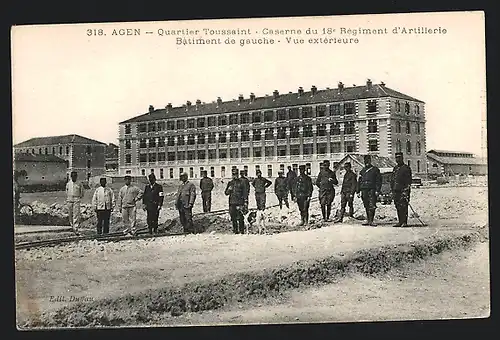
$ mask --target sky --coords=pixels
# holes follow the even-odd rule
[[[224,100],[236,99],[241,92],[246,99],[252,91],[258,96],[272,93],[276,88],[280,93],[295,92],[301,85],[307,92],[313,84],[319,89],[335,88],[340,80],[347,86],[364,84],[369,77],[374,83],[384,82],[386,86],[409,95],[425,102],[427,149],[444,149],[466,151],[481,155],[483,151],[482,129],[486,119],[486,85],[484,17],[482,12],[450,12],[446,13],[426,13],[290,18],[117,23],[27,26],[15,26],[12,31],[13,144],[35,137],[71,134],[77,134],[108,143],[118,143],[118,122],[147,112],[149,105],[162,109],[169,103],[178,106],[190,101],[212,102],[219,96]],[[203,32],[201,28],[220,29],[249,29],[252,34],[235,36],[235,45],[177,45],[174,36],[159,36],[158,30],[189,29]],[[393,27],[446,29],[446,34],[392,34]],[[357,38],[359,43],[343,44],[309,44],[308,39],[321,37],[340,38]],[[387,29],[388,34],[354,35],[341,34],[340,29]],[[262,29],[302,29],[302,34],[264,35]],[[259,44],[240,46],[240,39],[274,38],[275,44]],[[332,35],[305,35],[306,28],[321,30],[329,28],[336,29]],[[140,29],[140,35],[112,35],[114,29]],[[286,36],[304,40],[303,44],[287,44]],[[87,35],[87,30],[102,29],[106,35]],[[223,41],[229,36],[205,36],[201,34],[193,37],[219,38]]]

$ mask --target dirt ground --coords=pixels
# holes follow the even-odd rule
[[[306,323],[413,320],[477,318],[490,317],[490,307],[489,242],[483,242],[471,249],[446,252],[431,258],[390,271],[384,274],[370,277],[358,274],[351,274],[333,284],[291,291],[284,300],[266,299],[249,303],[229,306],[221,310],[198,313],[187,313],[175,318],[166,318],[156,321],[163,325],[173,324],[178,325],[214,325],[278,323]]]

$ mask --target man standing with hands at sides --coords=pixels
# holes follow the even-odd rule
[[[283,176],[283,172],[279,170],[278,175],[277,179],[276,177],[274,188],[274,191],[278,199],[280,211],[282,209],[282,205],[284,201],[285,206],[289,209],[288,196],[288,191],[289,191],[287,179]]]
[[[299,165],[299,175],[294,182],[295,182],[294,189],[294,196],[300,212],[302,221],[300,225],[304,225],[308,224],[310,199],[311,199],[313,191],[313,187],[312,180],[305,172],[306,168],[305,165]]]
[[[211,192],[214,188],[214,184],[212,179],[208,177],[207,172],[205,169],[203,172],[202,170],[202,178],[200,181],[200,185],[202,200],[203,208],[203,212],[210,212],[211,210]]]
[[[146,185],[143,196],[143,208],[147,213],[147,223],[150,235],[157,233],[158,223],[159,214],[163,204],[164,196],[163,189],[160,184],[156,183],[156,176],[152,173],[148,176],[149,180],[149,184]]]
[[[244,221],[244,215],[242,211],[248,205],[246,187],[242,180],[238,176],[238,169],[234,168],[232,170],[232,180],[228,182],[227,186],[225,190],[225,195],[229,196],[229,212],[231,219],[233,227],[233,232],[236,234],[244,234],[245,230]]]
[[[114,195],[113,190],[106,186],[106,178],[102,177],[104,178],[100,178],[100,186],[95,191],[92,200],[92,206],[96,212],[97,218],[97,234],[100,235],[109,233],[109,225],[111,213],[113,209],[115,203],[115,199]]]
[[[408,165],[404,164],[402,152],[397,152],[395,156],[397,164],[394,168],[391,178],[391,189],[398,217],[398,223],[393,227],[407,227],[408,211],[412,179],[412,173],[411,169]]]
[[[364,158],[365,167],[360,172],[358,183],[358,197],[361,196],[365,209],[367,217],[367,221],[361,225],[365,226],[376,226],[374,219],[377,199],[381,189],[382,183],[382,177],[379,169],[371,164],[371,155],[365,155]]]
[[[245,200],[246,204],[243,209],[243,211],[242,211],[244,215],[248,212],[248,205],[250,189],[250,182],[248,178],[246,177],[247,173],[245,170],[240,170],[240,178],[244,185],[245,186],[246,194]]]
[[[72,170],[71,175],[71,179],[66,185],[66,190],[68,210],[68,215],[70,224],[72,228],[76,235],[80,235],[78,228],[80,223],[80,202],[84,195],[84,189],[82,184],[77,182],[77,172]]]
[[[176,206],[179,212],[179,218],[182,225],[185,233],[196,233],[193,227],[192,214],[192,208],[194,204],[196,196],[196,189],[194,184],[188,181],[188,177],[187,173],[183,173],[179,176],[182,183],[180,186],[177,193]]]
[[[335,196],[335,190],[334,185],[338,185],[338,181],[336,177],[335,172],[330,169],[330,162],[326,159],[322,164],[320,172],[317,177],[315,185],[319,188],[319,200],[321,207],[324,222],[325,221],[329,221],[332,206]]]
[[[348,216],[353,217],[354,210],[353,203],[354,195],[357,190],[357,181],[356,174],[352,170],[351,163],[347,162],[344,165],[345,173],[342,184],[341,191],[341,209],[339,217],[333,222],[338,223],[342,223],[343,219],[345,213],[346,205],[349,205],[349,212]]]
[[[291,196],[291,200],[294,201],[295,196],[294,194],[295,182],[294,184],[296,177],[297,179],[297,175],[290,165],[289,167],[288,165],[288,172],[286,176],[288,188]]]
[[[131,183],[131,176],[127,174],[124,178],[125,184],[119,191],[118,204],[118,208],[122,215],[122,221],[124,225],[124,234],[130,233],[131,235],[135,235],[136,229],[136,205],[139,200],[141,200],[143,193],[141,189]]]
[[[252,185],[255,191],[255,197],[257,209],[256,223],[259,227],[259,230],[263,230],[265,227],[265,222],[264,211],[266,207],[266,194],[265,190],[272,185],[271,181],[263,177],[262,178],[262,173],[259,169],[256,172],[257,177],[252,181]]]

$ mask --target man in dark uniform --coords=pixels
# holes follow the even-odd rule
[[[238,177],[238,169],[234,168],[232,170],[232,180],[228,182],[227,186],[225,190],[225,195],[229,196],[229,212],[231,219],[233,227],[233,232],[236,234],[244,234],[245,230],[244,221],[244,215],[243,211],[248,204],[247,198],[248,196],[244,182]]]
[[[266,194],[265,190],[273,183],[271,181],[263,177],[262,178],[262,173],[259,169],[256,172],[257,177],[252,181],[252,185],[255,189],[255,196],[257,208],[258,210],[263,211],[265,210],[266,202]]]
[[[349,212],[348,216],[353,217],[354,210],[353,203],[354,195],[357,190],[357,181],[356,174],[352,170],[351,163],[347,162],[344,165],[345,173],[342,184],[341,191],[341,208],[339,217],[335,221],[335,223],[339,223],[343,221],[343,218],[345,213],[346,205],[349,205]]]
[[[200,185],[202,200],[203,208],[203,212],[210,212],[211,210],[211,192],[214,188],[214,184],[212,179],[208,177],[206,169],[205,171],[202,171],[202,178],[200,181]]]
[[[393,227],[407,227],[408,211],[412,179],[412,173],[411,169],[408,165],[404,164],[402,152],[397,152],[395,156],[397,164],[393,170],[391,178],[391,189],[398,217],[398,223]]]
[[[358,196],[361,195],[362,199],[365,209],[367,217],[367,221],[361,225],[368,226],[366,225],[375,226],[377,225],[374,222],[374,217],[375,215],[377,198],[380,192],[382,184],[382,177],[379,169],[371,164],[371,155],[365,155],[364,158],[365,167],[361,170],[358,182]]]
[[[193,226],[192,215],[192,210],[196,197],[196,189],[194,184],[188,181],[188,177],[187,173],[182,173],[180,176],[181,184],[178,189],[176,203],[175,205],[179,212],[179,218],[182,225],[185,233],[196,233]]]
[[[282,171],[278,171],[278,176],[275,181],[274,190],[276,195],[278,199],[280,210],[282,209],[282,205],[284,201],[284,203],[287,208],[289,208],[288,197],[288,193],[289,189],[288,187],[287,178],[284,177]]]
[[[158,222],[159,214],[163,204],[164,196],[163,189],[160,184],[156,183],[156,176],[152,173],[148,176],[149,180],[149,184],[146,185],[145,188],[142,200],[143,200],[143,208],[147,213],[147,223],[150,234],[157,234]]]
[[[291,196],[292,201],[293,201],[295,197],[294,192],[295,183],[294,182],[297,177],[297,175],[290,165],[289,167],[288,165],[288,172],[286,177],[287,181],[288,188]]]
[[[334,171],[330,169],[330,162],[326,159],[322,164],[321,169],[317,177],[315,185],[319,188],[319,200],[321,207],[323,219],[324,221],[328,221],[330,217],[332,204],[334,200],[335,194],[335,190],[334,185],[339,184]]]
[[[246,198],[245,196],[246,205],[243,210],[243,214],[246,214],[248,211],[248,202],[250,190],[250,182],[248,178],[246,177],[247,175],[247,171],[243,170],[240,170],[240,178],[244,185],[245,185],[246,191]]]
[[[300,225],[304,225],[308,223],[309,215],[309,206],[313,191],[312,179],[305,173],[306,169],[305,165],[299,165],[299,175],[295,180],[293,189],[295,200],[299,208],[301,216],[302,221]]]

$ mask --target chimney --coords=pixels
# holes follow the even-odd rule
[[[385,87],[385,83],[383,82],[382,82],[379,84],[383,87]]]
[[[312,95],[315,95],[317,93],[317,89],[315,85],[314,84],[311,88]]]
[[[255,94],[254,93],[250,93],[250,102],[256,101],[255,100]]]
[[[338,86],[339,93],[342,93],[344,89],[344,85],[341,81],[340,83],[339,81]]]
[[[366,85],[368,89],[371,89],[372,85],[372,83],[371,79],[367,79]]]
[[[243,103],[244,99],[243,95],[241,93],[238,98],[239,103]]]
[[[200,99],[197,99],[196,102],[196,108],[197,110],[202,103]]]
[[[149,105],[149,113],[151,113],[155,110],[153,105]]]
[[[221,97],[218,97],[217,100],[217,104],[220,105],[222,104],[222,100]]]
[[[186,105],[188,109],[190,108],[192,103],[189,101],[188,102],[187,100]]]
[[[165,107],[167,112],[169,112],[172,108],[172,104],[170,103],[168,103],[166,107]]]
[[[273,92],[273,96],[275,99],[279,97],[279,91],[278,90],[274,90]]]
[[[300,87],[299,86],[298,91],[299,96],[303,95],[304,90],[302,89],[304,88]]]

